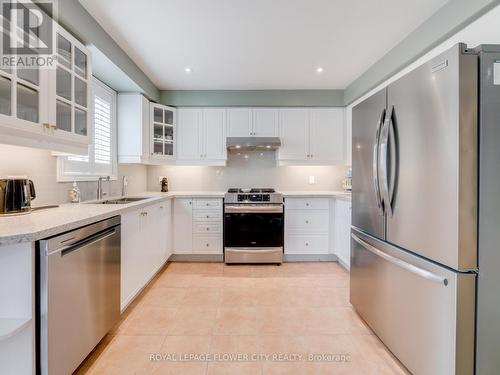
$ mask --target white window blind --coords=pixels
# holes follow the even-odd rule
[[[93,141],[89,148],[88,155],[75,155],[59,157],[58,180],[62,181],[77,180],[94,180],[100,176],[109,176],[116,178],[117,163],[116,148],[116,92],[96,79],[92,81],[92,109],[91,118],[92,124],[91,128]]]

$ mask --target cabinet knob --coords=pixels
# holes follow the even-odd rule
[[[207,220],[209,218],[211,217],[208,215],[206,215]]]
[[[209,247],[209,243],[206,243],[206,247]]]
[[[190,200],[189,202],[190,206],[192,203]]]
[[[309,246],[309,243],[307,241],[305,245],[308,246]]]
[[[304,222],[307,224],[309,224],[309,221],[307,220]]]
[[[309,206],[309,203],[306,203],[306,206]]]

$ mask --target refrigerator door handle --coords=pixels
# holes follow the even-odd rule
[[[440,276],[427,270],[404,261],[391,255],[385,253],[371,245],[354,234],[351,234],[352,239],[369,251],[375,255],[380,257],[389,262],[395,265],[419,276],[431,281],[436,282],[445,286],[449,285],[448,284],[448,279]]]
[[[379,150],[381,127],[384,122],[384,118],[387,111],[384,108],[381,113],[377,124],[374,142],[373,147],[373,181],[375,193],[377,201],[378,208],[382,210],[382,214],[383,213],[381,193],[380,194],[379,175]]]
[[[393,111],[393,105],[387,113],[384,123],[382,127],[380,136],[379,153],[379,162],[380,178],[382,198],[383,206],[386,213],[390,216],[391,218],[393,214],[392,209],[392,204],[390,196],[388,162],[388,154],[389,140]]]

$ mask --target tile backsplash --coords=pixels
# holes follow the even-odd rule
[[[15,176],[24,175],[34,181],[37,197],[33,202],[33,206],[38,206],[64,203],[69,201],[68,192],[72,186],[71,182],[58,183],[56,180],[57,176],[56,168],[57,164],[57,158],[53,156],[50,151],[38,149],[6,145],[0,145],[0,178],[15,175]],[[147,167],[142,165],[119,165],[118,170],[118,180],[109,182],[109,188],[107,183],[103,183],[104,191],[110,195],[117,195],[121,194],[121,176],[127,175],[129,183],[127,190],[129,194],[139,193],[147,190]],[[93,181],[87,182],[78,182],[82,195],[83,200],[96,199],[97,182]]]
[[[148,166],[148,182],[147,186],[149,191],[160,191],[159,176],[166,176],[169,180],[169,188],[173,191],[188,190],[192,191],[201,190],[213,190],[224,191],[230,187],[272,187],[282,191],[299,190],[313,191],[318,190],[342,190],[341,180],[345,178],[348,166],[289,166],[277,167],[275,157],[275,152],[243,152],[239,154],[233,153],[228,154],[228,162],[226,167],[182,166]],[[314,176],[315,184],[309,184],[309,176]]]

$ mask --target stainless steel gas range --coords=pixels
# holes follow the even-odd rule
[[[256,188],[248,189],[232,188],[225,194],[224,205],[224,255],[225,263],[276,263],[281,264],[283,260],[284,222],[283,195],[270,188]]]

